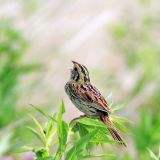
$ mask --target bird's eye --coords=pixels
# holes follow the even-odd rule
[[[74,70],[77,71],[77,68],[75,66]]]

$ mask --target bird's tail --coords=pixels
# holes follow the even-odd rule
[[[103,122],[108,126],[108,129],[110,133],[114,140],[116,140],[120,142],[120,144],[124,145],[126,148],[127,146],[123,140],[118,132],[115,128],[113,124],[110,120],[108,116],[104,115],[100,115],[102,116],[100,117]]]

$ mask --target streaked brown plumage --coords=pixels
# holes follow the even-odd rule
[[[66,83],[65,88],[65,90],[70,99],[75,106],[88,117],[94,117],[98,118],[103,121],[107,126],[108,124],[108,129],[112,136],[115,140],[120,141],[120,143],[126,146],[126,145],[112,123],[109,118],[109,114],[111,114],[111,112],[106,101],[99,91],[95,87],[94,88],[90,82],[89,72],[88,71],[86,67],[74,61],[72,61],[73,63],[73,69],[71,69],[71,75],[70,80]]]

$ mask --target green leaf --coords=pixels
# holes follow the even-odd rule
[[[59,142],[59,146],[55,156],[55,160],[57,160],[61,159],[63,151],[64,152],[66,148],[66,146],[67,140],[69,128],[67,123],[66,122],[62,120],[62,116],[65,111],[64,104],[62,100],[62,103],[60,107],[59,114],[58,112],[57,125],[57,133]]]
[[[84,137],[87,133],[88,134],[89,131],[87,129],[84,125],[79,125],[79,131],[80,137]]]
[[[82,159],[95,158],[104,158],[111,157],[115,157],[115,155],[111,154],[99,154],[95,155],[85,155],[81,156]]]
[[[114,124],[117,129],[125,133],[130,133],[130,132],[125,125],[117,121],[113,121]]]
[[[40,113],[45,117],[48,119],[50,119],[54,121],[55,122],[57,122],[57,120],[53,117],[45,113],[44,111],[37,107],[31,104],[30,104],[34,109]]]
[[[85,136],[83,137],[77,142],[75,144],[72,148],[70,148],[66,155],[66,160],[74,160],[76,156],[77,158],[78,154],[80,154],[83,150],[84,145],[88,143],[91,139],[93,137],[94,137],[98,130],[95,130],[89,133]]]
[[[152,149],[151,151],[148,147],[147,149],[149,153],[151,158],[155,160],[159,160],[159,159],[152,151]]]
[[[45,131],[46,139],[46,146],[51,146],[49,145],[53,144],[52,138],[53,136],[56,132],[56,126],[55,128],[53,127],[54,125],[53,121],[51,119],[50,121],[46,123]]]
[[[110,135],[108,130],[104,129],[106,130],[98,130],[98,131],[94,137],[90,140],[90,142],[97,143],[110,143],[114,142],[114,140],[110,140],[107,135]]]
[[[61,139],[60,137],[61,141],[60,141],[63,146],[65,146],[67,141],[68,133],[69,128],[67,123],[64,121],[62,121],[61,126]]]
[[[2,138],[1,136],[0,145],[0,156],[4,155],[4,154],[10,147],[10,141],[13,135],[13,133],[11,132],[6,132],[3,136]]]
[[[44,159],[48,158],[49,156],[49,154],[48,149],[44,148],[40,148],[35,151],[35,152],[37,159],[41,160]]]
[[[45,141],[41,136],[40,134],[39,136],[39,134],[36,130],[31,127],[28,126],[27,129],[29,129],[31,133],[33,133],[45,146]]]
[[[102,128],[106,128],[107,130],[107,125],[106,125],[102,122],[100,120],[88,118],[79,118],[81,119],[77,119],[76,122],[78,122],[82,124],[84,124],[90,126],[98,127]]]
[[[135,123],[134,122],[128,119],[123,117],[120,117],[112,115],[109,117],[112,119],[114,119],[114,121],[119,121],[126,122],[131,124]]]
[[[17,148],[14,152],[20,153],[32,151],[34,150],[32,147],[24,146],[23,147]]]
[[[45,139],[45,135],[43,129],[40,124],[34,117],[30,115],[30,116],[34,122],[37,128],[41,134],[44,139]]]
[[[49,156],[50,157],[40,158],[35,159],[37,160],[55,160],[53,157]]]
[[[62,146],[60,147],[64,149],[65,146],[67,141],[68,132],[69,128],[67,123],[66,122],[62,120],[62,116],[65,111],[64,106],[63,100],[62,103],[60,107],[60,112],[59,110],[57,121],[58,121],[57,126],[57,133],[59,140],[59,144]]]

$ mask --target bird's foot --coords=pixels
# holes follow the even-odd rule
[[[89,117],[86,115],[80,115],[80,116],[75,118],[70,121],[69,125],[71,125],[73,122],[74,121],[82,118]]]

